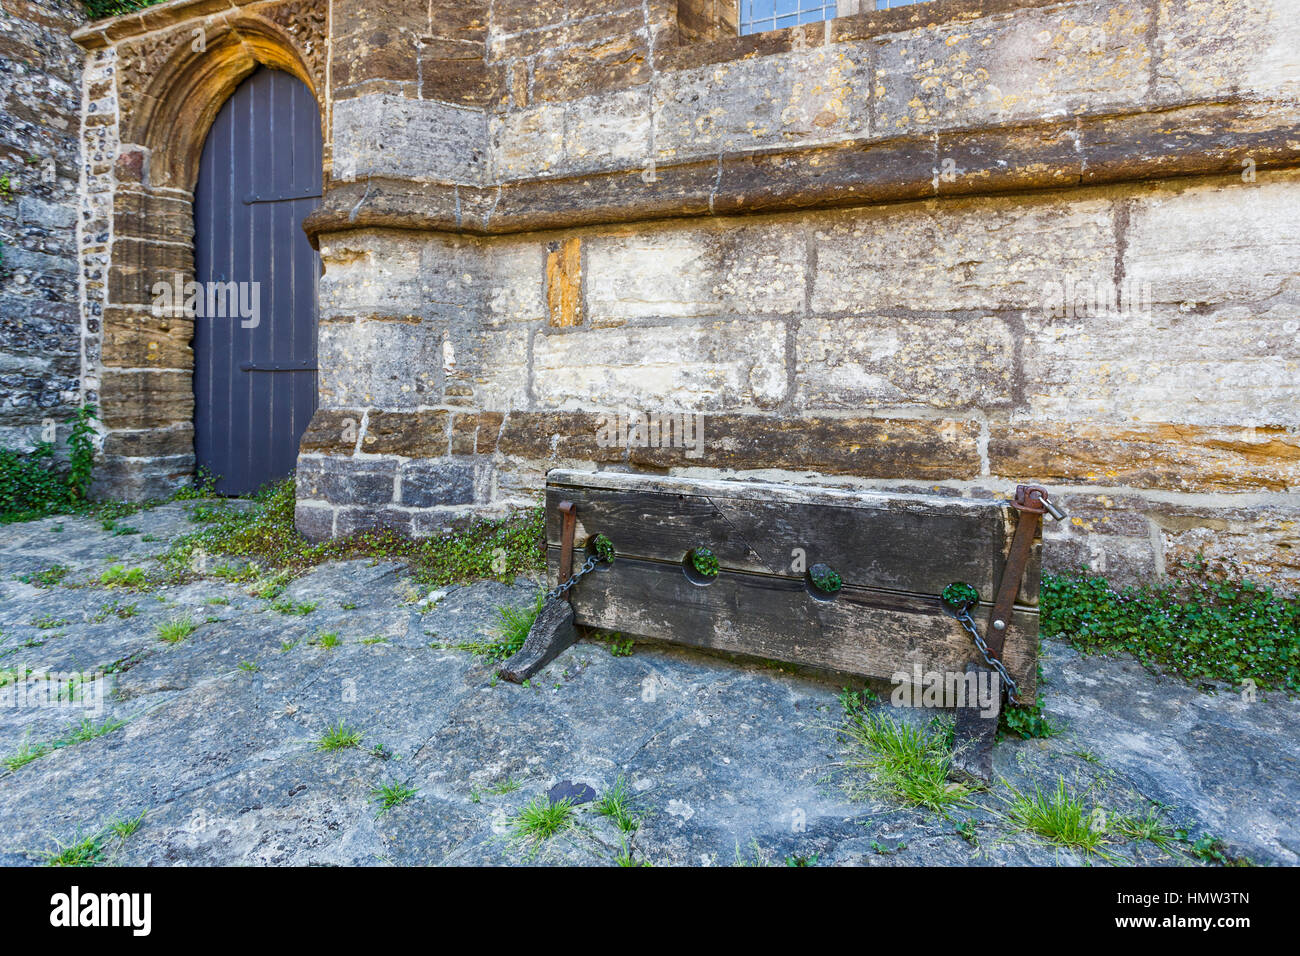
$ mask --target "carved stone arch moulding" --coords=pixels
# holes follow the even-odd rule
[[[257,16],[244,16],[232,21],[203,26],[202,44],[193,34],[199,25],[183,27],[174,32],[171,51],[147,85],[129,80],[125,69],[122,78],[122,148],[142,147],[149,158],[149,187],[178,189],[192,192],[198,176],[199,162],[206,136],[218,112],[240,83],[260,66],[287,71],[304,82],[316,98],[324,124],[323,80],[293,38],[281,27]],[[148,54],[133,69],[148,69]]]
[[[89,50],[114,47],[119,151],[111,175],[100,180],[112,223],[106,278],[101,286],[103,322],[87,323],[85,350],[88,380],[96,383],[105,443],[96,468],[96,494],[132,498],[162,497],[189,480],[194,470],[193,318],[155,312],[152,306],[155,284],[191,280],[194,272],[194,197],[205,140],[217,115],[241,83],[260,66],[283,70],[303,81],[320,107],[322,131],[328,143],[325,79],[326,22],[318,0],[257,5],[209,16],[193,16],[194,9],[213,9],[205,0],[158,9],[155,20],[122,18],[86,27],[76,39]]]

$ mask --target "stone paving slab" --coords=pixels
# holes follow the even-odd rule
[[[123,721],[123,726],[0,773],[0,865],[19,865],[115,819],[147,814],[137,833],[107,846],[113,863],[159,865],[613,864],[621,856],[658,865],[776,864],[800,858],[824,865],[970,865],[1181,864],[1190,859],[1147,844],[1117,842],[1093,859],[1043,844],[1007,824],[1004,789],[996,787],[950,817],[851,796],[836,729],[843,716],[836,686],[769,667],[647,644],[616,657],[606,642],[586,641],[569,650],[524,687],[499,682],[489,661],[459,646],[485,640],[500,608],[530,603],[537,581],[485,582],[427,592],[394,563],[363,560],[329,563],[302,575],[273,602],[216,579],[136,591],[100,586],[100,574],[113,562],[149,568],[171,538],[197,529],[186,516],[196,503],[172,503],[120,521],[138,533],[117,535],[97,521],[64,518],[0,527],[0,670],[105,672],[102,699],[90,692],[79,708],[0,707],[0,758],[60,736],[74,725]],[[1081,656],[1064,644],[1044,642],[1045,711],[1066,729],[1058,737],[998,744],[994,770],[1016,788],[1053,787],[1059,777],[1098,805],[1119,811],[1163,805],[1172,824],[1221,836],[1232,851],[1263,863],[1299,863],[1300,703],[1276,697],[1248,703],[1231,694],[1209,695],[1127,660]],[[630,787],[641,826],[630,838],[586,804],[573,830],[535,846],[511,828],[522,807],[565,780],[606,792],[621,778]],[[361,746],[327,753],[317,747],[324,730],[340,722],[361,732]],[[199,627],[176,645],[158,640],[158,625],[187,613]],[[402,784],[415,796],[382,814],[372,791],[382,783]],[[18,579],[58,564],[71,568],[62,584],[44,587]],[[308,614],[285,614],[274,607],[279,600],[315,605]],[[904,720],[929,720],[930,712],[902,713]]]

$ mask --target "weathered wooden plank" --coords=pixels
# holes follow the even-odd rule
[[[693,584],[679,565],[620,556],[612,565],[602,565],[570,592],[578,624],[725,652],[800,664],[886,681],[898,672],[911,672],[917,663],[923,671],[964,673],[966,664],[979,659],[972,640],[954,619],[945,614],[936,598],[848,586],[833,601],[812,597],[799,579],[725,570],[710,585]],[[1030,703],[1036,695],[1037,613],[1020,608],[1013,616],[1004,651],[1004,663],[1019,686],[1021,699]],[[552,576],[557,568],[558,550],[550,549]]]
[[[499,671],[501,678],[516,683],[522,683],[557,657],[562,651],[576,642],[578,636],[574,623],[574,611],[568,602],[561,600],[550,600],[545,604],[535,620],[522,648],[505,662]]]
[[[989,784],[992,779],[992,750],[996,737],[1002,700],[1000,694],[987,711],[982,710],[971,701],[957,707],[953,754],[948,777],[958,782],[980,785]],[[995,672],[985,666],[969,663],[965,673],[977,676],[977,680],[986,681],[996,677]]]
[[[559,499],[573,500],[578,510],[580,542],[596,532],[609,536],[620,554],[671,563],[680,562],[693,547],[710,547],[723,568],[790,577],[802,576],[795,568],[796,549],[802,552],[804,568],[822,561],[834,567],[848,585],[935,594],[954,581],[968,582],[990,601],[999,582],[1014,525],[1010,506],[1002,502],[856,492],[749,482],[713,482],[611,473],[553,472],[548,480],[548,542],[558,544],[560,528],[554,511]],[[1025,606],[1036,606],[1038,589],[1037,549],[1018,602]]]

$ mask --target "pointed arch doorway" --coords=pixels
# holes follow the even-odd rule
[[[195,445],[197,465],[216,477],[220,494],[245,494],[293,473],[301,439],[317,404],[316,360],[319,260],[301,228],[304,217],[318,205],[322,184],[322,140],[320,116],[315,98],[304,82],[286,72],[261,67],[244,81],[221,108],[204,143],[195,195],[195,260],[198,297],[194,337]]]

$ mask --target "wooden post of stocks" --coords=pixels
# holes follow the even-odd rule
[[[570,600],[571,590],[561,596],[547,600],[532,627],[523,646],[499,670],[500,677],[514,683],[523,683],[552,661],[564,650],[576,642],[578,636],[574,622],[574,613]],[[576,524],[576,508],[571,501],[562,501],[558,508],[562,518],[562,548],[560,557],[558,585],[568,581],[573,572],[574,543]]]

